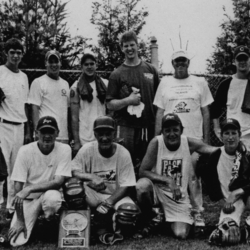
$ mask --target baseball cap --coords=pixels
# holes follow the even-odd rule
[[[115,122],[111,117],[107,116],[100,116],[102,117],[98,117],[94,122],[94,130],[100,129],[103,128],[108,128],[114,130],[115,130]]]
[[[240,55],[247,55],[245,56],[250,57],[250,51],[248,47],[246,46],[241,46],[243,45],[236,47],[234,53],[234,59],[238,57]]]
[[[180,50],[179,51],[175,51],[172,55],[172,60],[174,60],[180,57],[183,57],[188,59],[189,61],[190,58],[187,52],[188,51]]]
[[[46,62],[49,58],[49,57],[53,55],[57,57],[60,62],[61,58],[61,57],[59,52],[55,50],[51,50],[47,52],[45,56],[45,58]]]
[[[230,118],[227,119],[223,122],[221,126],[221,130],[224,131],[226,128],[231,127],[232,127],[238,130],[241,130],[241,127],[239,123],[236,119]]]
[[[182,123],[180,119],[177,114],[173,113],[170,113],[166,114],[164,117],[163,115],[162,122],[162,128],[165,127],[167,127],[169,124],[174,122],[182,126]]]
[[[40,130],[44,128],[53,128],[55,130],[59,130],[58,127],[58,126],[57,122],[55,118],[50,116],[45,116],[41,118],[40,118],[38,122],[37,127],[37,128],[35,129]]]

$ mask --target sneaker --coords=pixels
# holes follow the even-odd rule
[[[205,227],[205,221],[201,213],[195,213],[194,216],[194,226],[197,227]]]
[[[10,213],[8,210],[6,217],[6,220],[9,221],[11,221],[14,215],[14,212]]]

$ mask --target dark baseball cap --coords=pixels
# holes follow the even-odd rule
[[[250,57],[250,51],[248,47],[246,46],[241,45],[241,46],[236,47],[234,51],[234,59],[238,57],[240,55],[247,55],[245,56]]]
[[[221,126],[221,130],[223,131],[230,127],[233,128],[238,129],[236,130],[241,130],[241,127],[239,123],[236,119],[230,118],[227,119],[223,122]]]
[[[59,130],[58,127],[58,126],[57,122],[55,118],[50,116],[45,116],[41,118],[40,118],[38,122],[36,130],[40,130],[44,128],[53,128],[55,130]]]
[[[175,124],[180,125],[182,126],[182,123],[180,119],[177,114],[173,113],[169,113],[165,115],[164,115],[162,119],[162,128],[165,127],[169,126],[169,124],[177,123]]]
[[[107,116],[101,116],[97,118],[94,122],[94,124],[93,129],[96,130],[103,128],[107,128],[113,130],[115,130],[115,122],[111,117]]]
[[[60,62],[61,58],[61,57],[59,52],[55,50],[51,50],[47,52],[45,56],[45,60],[47,61],[52,55],[57,57]]]

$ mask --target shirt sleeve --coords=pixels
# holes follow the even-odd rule
[[[28,99],[28,103],[33,104],[39,106],[41,106],[42,102],[42,96],[41,89],[40,85],[39,80],[35,79],[32,83],[31,86]]]
[[[89,172],[90,171],[86,171],[86,166],[90,164],[87,163],[89,162],[88,160],[90,157],[90,153],[88,144],[84,144],[78,152],[74,159],[72,160],[70,164],[71,168],[71,172],[72,171],[76,170],[83,173]]]
[[[131,157],[129,153],[125,148],[121,146],[118,165],[118,185],[121,187],[134,186],[136,185],[136,181],[135,177],[134,168],[132,162]]]
[[[26,183],[26,181],[28,177],[28,168],[29,164],[28,159],[32,158],[30,157],[29,156],[29,152],[25,152],[27,151],[25,150],[24,149],[25,146],[20,148],[18,153],[17,156],[13,170],[11,177],[12,182],[13,181],[16,181]]]
[[[209,88],[208,85],[207,81],[204,78],[203,86],[203,90],[201,96],[201,107],[204,107],[210,104],[214,101],[213,97]]]
[[[162,97],[163,91],[163,87],[166,83],[165,82],[165,78],[163,78],[160,83],[156,92],[156,93],[153,104],[158,107],[164,109],[165,109],[163,99],[163,95]]]
[[[107,91],[106,96],[106,100],[109,101],[113,99],[119,99],[119,88],[118,81],[115,76],[116,75],[111,74],[110,78],[109,79]]]
[[[63,145],[65,149],[61,150],[60,161],[59,160],[58,165],[55,174],[57,176],[63,176],[70,177],[72,176],[71,171],[70,165],[71,157],[71,148],[67,145]]]

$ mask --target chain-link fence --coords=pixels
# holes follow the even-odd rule
[[[212,94],[214,96],[218,87],[219,83],[228,76],[224,75],[199,74],[194,74],[199,77],[204,77],[207,81]],[[60,72],[60,76],[68,82],[70,86],[78,79],[82,71],[78,70],[61,70]],[[30,85],[34,79],[37,78],[46,73],[46,70],[32,69],[26,69],[22,71],[27,74],[29,80]],[[213,131],[213,125],[211,121],[210,128],[211,126],[210,133],[210,137],[212,146],[213,145],[218,146],[222,145],[221,143],[215,135]],[[106,79],[108,79],[111,72],[109,71],[98,71],[97,74]],[[225,119],[226,113],[224,110],[220,118],[221,121]],[[172,74],[161,74],[160,77],[165,76],[169,76]]]

